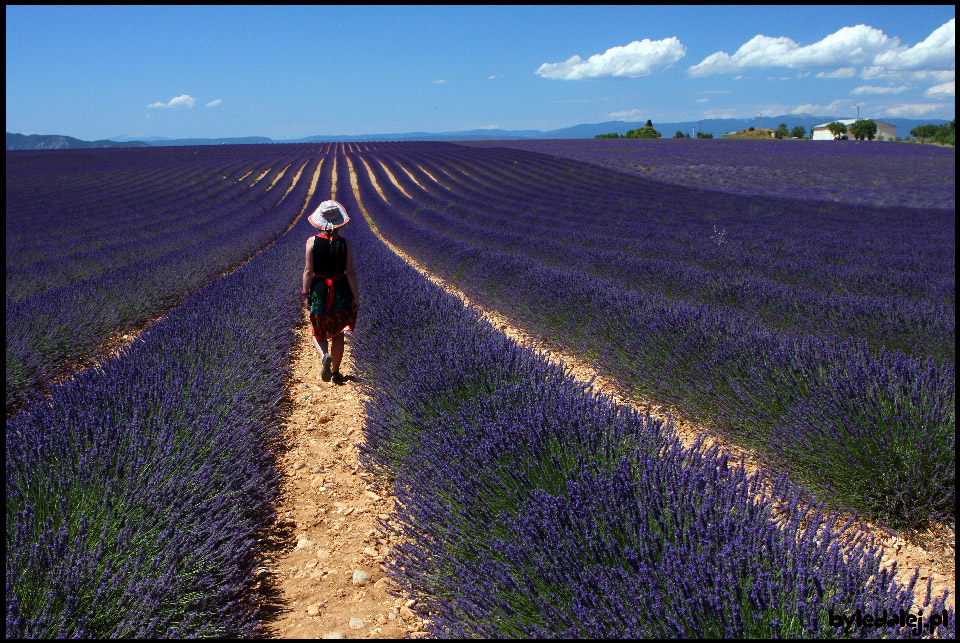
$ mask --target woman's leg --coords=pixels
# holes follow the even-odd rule
[[[327,345],[327,341],[324,341],[321,345],[318,341],[314,335],[312,338],[315,347],[318,353],[318,356],[322,359],[327,352],[328,348]]]
[[[344,351],[344,336],[343,332],[335,334],[331,341],[331,352],[332,360],[331,367],[333,373],[338,373]]]

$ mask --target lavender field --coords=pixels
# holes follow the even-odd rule
[[[849,636],[827,622],[829,611],[943,609],[946,599],[916,577],[904,585],[880,567],[880,547],[837,525],[832,509],[860,510],[899,529],[954,518],[954,207],[886,207],[691,189],[545,154],[432,143],[228,147],[143,150],[134,164],[123,149],[28,157],[7,153],[7,390],[22,390],[23,407],[7,421],[7,637],[262,637],[258,599],[250,589],[259,535],[273,520],[285,392],[296,323],[303,242],[313,229],[298,214],[329,198],[336,166],[336,195],[349,211],[363,309],[350,345],[367,395],[364,461],[400,501],[392,529],[405,540],[386,563],[393,581],[430,610],[434,635],[465,637],[794,637]],[[486,306],[501,311],[559,348],[574,351],[631,392],[662,400],[719,426],[729,438],[761,448],[768,468],[753,476],[712,448],[684,448],[668,425],[611,403],[530,350],[517,345],[397,257],[375,236],[363,215],[388,239]],[[23,375],[11,385],[11,364],[47,364],[45,332],[58,319],[92,351],[104,337],[151,316],[161,316],[127,351],[53,387],[45,380],[64,367],[19,367]],[[94,325],[72,311],[88,298],[119,307]],[[83,296],[25,306],[57,288],[73,288]],[[140,287],[167,264],[173,266],[143,305]],[[871,634],[906,638],[910,630],[890,625]],[[953,612],[937,635],[954,637]],[[776,504],[760,500],[763,484],[771,485]],[[356,170],[357,199],[346,167]]]
[[[872,141],[770,141],[706,139],[592,139],[588,140],[546,140],[466,142],[461,144],[485,148],[498,147],[542,153],[585,162],[671,184],[716,190],[742,195],[772,195],[805,199],[819,199],[855,204],[955,209],[955,149],[934,146]]]

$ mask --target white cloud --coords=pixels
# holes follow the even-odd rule
[[[636,119],[641,117],[643,113],[639,108],[635,108],[635,109],[611,113],[609,116],[610,118],[621,119]]]
[[[845,67],[829,72],[820,72],[815,75],[815,78],[850,78],[854,76],[856,72],[856,67]]]
[[[844,27],[813,44],[802,46],[787,37],[773,37],[757,35],[743,45],[732,55],[719,51],[708,56],[698,64],[688,68],[689,75],[696,76],[731,73],[750,68],[781,67],[801,68],[818,67],[840,67],[836,70],[817,73],[817,78],[848,78],[854,75],[854,65],[865,65],[864,78],[877,78],[892,71],[936,71],[955,68],[955,18],[933,31],[924,41],[912,46],[901,45],[899,38],[888,36],[878,29],[862,24],[850,27]]]
[[[495,79],[499,76],[495,75],[491,75],[487,77],[487,78],[491,80]]]
[[[792,109],[789,113],[794,114],[799,114],[806,113],[818,115],[845,110],[853,103],[852,99],[846,98],[840,98],[826,105],[808,104],[799,105]]]
[[[887,108],[885,113],[889,116],[922,116],[944,107],[942,104],[906,104],[898,106]]]
[[[874,94],[898,94],[907,91],[910,87],[904,85],[893,87],[883,87],[862,85],[858,87],[850,92],[855,95]]]
[[[677,38],[672,37],[661,40],[653,41],[647,39],[632,42],[624,46],[615,46],[600,54],[594,54],[584,61],[577,54],[561,63],[544,63],[534,72],[545,78],[565,80],[579,80],[618,77],[640,77],[649,75],[656,70],[673,64],[686,54],[686,49]]]
[[[433,80],[434,84],[442,84],[447,82],[447,79],[440,79],[436,80]]]
[[[928,88],[923,95],[933,98],[940,98],[955,97],[955,81],[950,81]]]
[[[923,41],[911,47],[901,47],[879,54],[875,58],[872,64],[894,70],[915,70],[921,68],[946,69],[955,67],[955,19],[952,19],[934,31]]]
[[[196,102],[196,99],[186,94],[184,94],[171,99],[168,103],[158,102],[153,103],[147,106],[149,108],[192,108]]]
[[[864,25],[859,25],[852,27],[845,27],[817,42],[807,46],[801,46],[788,37],[772,37],[757,35],[739,48],[732,56],[722,51],[712,54],[688,69],[691,76],[704,76],[722,73],[732,73],[743,69],[781,66],[797,68],[819,66],[845,66],[868,63],[878,54],[891,49],[899,44],[899,39],[888,37],[880,30]]]
[[[222,99],[216,99],[214,100],[209,102],[204,106],[209,107],[214,107],[219,105],[223,103]]]
[[[705,98],[701,98],[696,100],[696,102],[701,103],[708,102],[709,99]]]
[[[485,129],[487,130],[500,129],[500,125],[496,124],[491,125],[481,126],[476,129]]]

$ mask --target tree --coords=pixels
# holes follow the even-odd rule
[[[790,131],[790,136],[801,139],[805,137],[805,128],[802,126],[796,126]]]
[[[925,125],[918,126],[909,131],[911,135],[917,138],[931,138],[937,135],[938,126],[931,124],[923,124]]]
[[[850,133],[858,140],[872,140],[876,135],[878,128],[876,122],[871,119],[857,121],[850,126]]]
[[[825,126],[833,135],[835,140],[840,138],[841,135],[847,133],[847,127],[843,123],[836,121],[829,123]]]
[[[789,135],[787,125],[784,123],[780,123],[776,131],[776,138],[780,139],[787,138]]]
[[[644,127],[628,131],[625,136],[627,138],[660,138],[662,135],[651,126],[649,119]]]
[[[601,134],[595,135],[595,138],[619,138],[623,137],[620,134],[616,133],[610,133],[606,134]]]
[[[696,132],[698,133],[696,135],[698,139],[704,139],[708,138],[712,139],[714,134],[710,133]]]
[[[682,131],[678,130],[677,130],[673,137],[674,138],[683,138],[685,137]]]
[[[946,144],[955,145],[955,118],[949,123],[940,126],[935,138],[941,144]]]
[[[648,127],[653,128],[652,123],[650,119],[649,118],[646,122],[645,127]]]

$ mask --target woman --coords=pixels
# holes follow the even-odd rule
[[[344,380],[339,370],[344,350],[344,329],[354,329],[358,305],[356,280],[353,263],[352,245],[338,233],[340,228],[348,222],[349,218],[343,206],[336,201],[326,200],[307,219],[320,233],[307,239],[302,294],[310,314],[314,344],[322,361],[321,379],[326,382],[332,379],[336,385],[342,384]],[[327,339],[332,339],[329,353],[327,347]]]

